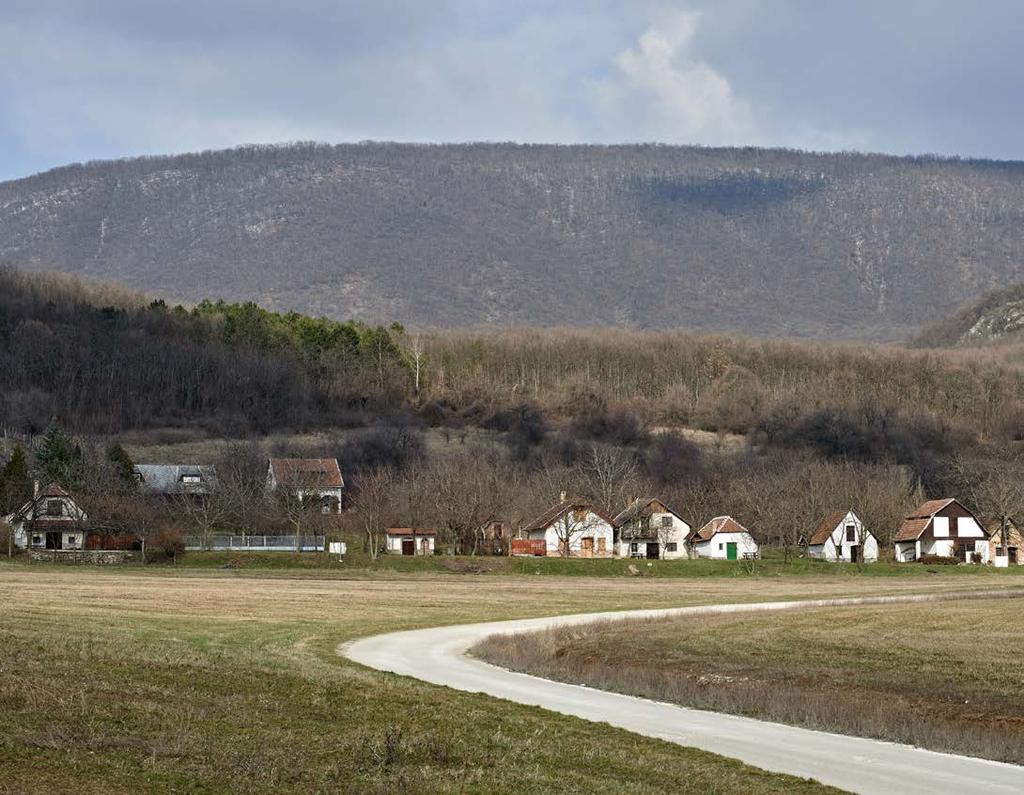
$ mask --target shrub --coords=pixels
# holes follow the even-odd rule
[[[928,554],[930,555],[922,555],[918,562],[927,565],[959,565],[960,561],[954,557]]]

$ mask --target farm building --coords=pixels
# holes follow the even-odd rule
[[[611,558],[614,553],[614,520],[595,509],[589,500],[579,497],[568,497],[563,491],[558,502],[523,528],[523,532],[531,541],[544,541],[545,555],[592,558]]]
[[[711,520],[692,536],[690,540],[691,549],[694,557],[731,560],[755,558],[759,556],[759,547],[751,533],[730,516],[720,516]]]
[[[5,519],[12,528],[14,543],[18,548],[57,550],[81,550],[86,548],[87,514],[69,493],[59,485],[52,484],[40,489],[36,483],[33,497],[19,510]]]
[[[1013,520],[1009,518],[1005,531],[1006,539],[1003,538],[1004,529],[1001,521],[990,522],[986,526],[989,533],[988,549],[989,559],[997,567],[1005,567],[1019,565],[1024,565],[1024,537]]]
[[[277,493],[284,492],[304,501],[311,498],[319,500],[321,504],[321,512],[325,514],[336,514],[341,513],[344,483],[337,460],[332,458],[313,459],[277,458],[270,459],[267,478],[267,487],[269,491]]]
[[[808,541],[807,556],[833,562],[849,562],[853,563],[874,562],[878,560],[878,544],[874,536],[866,528],[854,511],[839,511],[825,515]]]
[[[387,528],[385,532],[386,536],[386,553],[408,556],[421,555],[434,555],[436,544],[436,531],[428,529],[394,528]]]
[[[945,498],[925,502],[912,514],[907,517],[894,538],[895,555],[897,562],[910,562],[918,560],[927,555],[956,558],[965,563],[987,563],[989,559],[989,533],[969,510],[954,498]]]
[[[613,520],[617,533],[616,551],[619,557],[677,559],[689,557],[686,543],[691,531],[691,526],[676,513],[655,497],[643,497],[635,500]]]

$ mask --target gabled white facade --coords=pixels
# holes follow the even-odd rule
[[[529,531],[527,537],[533,540],[544,540],[547,556],[563,556],[563,543],[568,542],[569,557],[612,557],[614,553],[614,531],[611,523],[590,509],[582,508],[569,508],[565,513],[552,521],[543,528]]]
[[[729,559],[730,545],[735,544],[737,559],[756,558],[759,554],[759,545],[748,532],[734,533],[723,532],[715,534],[709,541],[699,541],[692,546],[696,558]]]
[[[849,511],[833,528],[827,539],[822,544],[812,544],[808,546],[808,556],[832,562],[876,562],[878,558],[878,541],[864,526],[862,521],[853,511]]]

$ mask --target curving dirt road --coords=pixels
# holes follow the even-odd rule
[[[338,653],[362,665],[465,691],[475,692],[619,727],[639,734],[717,753],[768,770],[809,778],[854,792],[906,795],[1024,793],[1024,767],[929,751],[882,741],[833,734],[694,709],[542,679],[501,669],[467,656],[466,651],[488,635],[526,632],[595,621],[870,604],[901,603],[971,598],[988,599],[1024,596],[1024,591],[998,591],[722,605],[573,615],[442,627],[392,633],[354,641],[339,647]]]

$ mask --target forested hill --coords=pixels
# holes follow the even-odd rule
[[[1018,283],[991,292],[947,317],[924,329],[913,341],[919,347],[949,347],[985,345],[995,343],[1019,343],[1024,337],[1024,283]]]
[[[655,146],[363,145],[262,147],[66,167],[0,186],[0,262],[114,280],[180,302],[209,296],[258,301],[269,308],[378,322],[401,318],[406,324],[440,326],[500,324],[674,326],[826,338],[898,339],[995,287],[1024,278],[1024,164],[740,149],[708,149]]]

